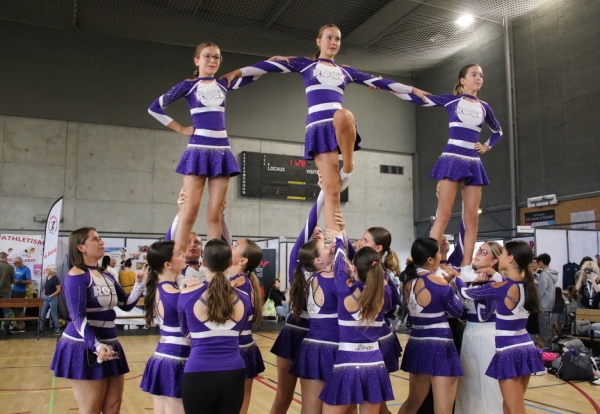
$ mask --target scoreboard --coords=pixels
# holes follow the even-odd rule
[[[317,199],[320,189],[318,185],[318,170],[313,160],[306,160],[301,157],[273,154],[267,154],[243,151],[240,155],[241,176],[241,196],[248,197],[268,198],[287,200],[313,201]],[[341,202],[348,202],[348,189],[341,193]]]

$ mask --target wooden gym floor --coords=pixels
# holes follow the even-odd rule
[[[37,341],[31,332],[12,335],[8,341],[3,334],[0,338],[0,413],[11,414],[44,414],[77,412],[77,406],[67,380],[54,378],[49,368],[57,337],[47,336]],[[527,410],[528,414],[563,413],[600,413],[600,388],[584,382],[574,383],[567,383],[551,375],[532,376],[526,398]],[[134,335],[128,334],[120,337],[129,362],[130,372],[126,376],[122,413],[147,413],[152,411],[152,397],[141,391],[139,385],[146,361],[153,353],[158,337],[157,335]],[[258,331],[254,336],[265,361],[266,371],[255,380],[250,408],[250,414],[261,414],[268,413],[275,394],[277,384],[275,357],[269,351],[278,332]],[[388,405],[395,414],[408,393],[407,373],[395,372],[391,377],[396,399]],[[289,413],[300,413],[301,393],[298,385],[295,399],[290,408]],[[403,347],[409,338],[405,335],[398,334]]]

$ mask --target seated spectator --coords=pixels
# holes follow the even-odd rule
[[[289,313],[289,305],[286,300],[285,292],[288,290],[280,291],[280,280],[276,278],[273,282],[268,294],[268,299],[273,300],[277,313],[279,317],[285,319]]]

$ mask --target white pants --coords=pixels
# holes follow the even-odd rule
[[[495,323],[476,323],[468,322],[464,331],[460,360],[464,373],[463,377],[458,377],[458,383],[456,397],[455,414],[473,414],[477,413],[494,414],[503,414],[503,400],[498,381],[485,374],[495,353]]]

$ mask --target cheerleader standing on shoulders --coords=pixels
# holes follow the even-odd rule
[[[320,398],[324,401],[323,414],[345,414],[353,403],[360,405],[360,414],[376,414],[380,412],[381,403],[394,399],[390,379],[379,346],[378,339],[381,327],[384,323],[384,271],[379,253],[370,247],[362,247],[355,255],[351,273],[355,274],[356,280],[352,279],[348,273],[344,243],[340,233],[335,236],[336,249],[334,267],[334,274],[338,298],[338,317],[340,340],[332,375],[326,383]]]
[[[335,223],[335,215],[340,209],[340,192],[347,188],[353,168],[353,152],[359,149],[360,137],[358,135],[353,114],[342,107],[344,91],[347,85],[352,82],[368,86],[406,94],[413,93],[424,97],[424,92],[410,86],[364,73],[348,66],[339,66],[333,61],[341,46],[341,32],[337,26],[330,24],[320,28],[315,42],[319,48],[314,59],[303,57],[272,57],[277,61],[265,61],[228,73],[222,77],[231,82],[235,78],[260,75],[273,72],[286,73],[295,72],[301,74],[304,81],[308,106],[308,113],[305,138],[305,159],[314,159],[317,167],[323,178],[323,187],[325,194],[325,220],[327,228],[341,231],[341,227]],[[342,170],[338,172],[339,167],[338,154],[342,153],[343,165]]]
[[[290,312],[286,319],[286,323],[277,337],[271,350],[277,357],[277,390],[270,414],[286,413],[292,401],[298,377],[290,373],[291,364],[296,358],[300,345],[308,333],[309,327],[309,317],[306,308],[306,272],[301,269],[300,273],[304,283],[294,283],[294,277],[300,249],[303,245],[311,240],[324,240],[323,231],[317,224],[324,201],[324,193],[321,191],[308,216],[306,223],[298,237],[290,253],[289,277],[290,295]],[[300,302],[295,304],[295,300]]]
[[[100,414],[119,414],[124,388],[124,376],[129,370],[126,358],[117,336],[117,329],[115,325],[115,305],[127,312],[134,308],[142,294],[146,283],[147,266],[138,274],[132,292],[128,296],[111,274],[98,272],[97,263],[104,255],[104,243],[94,228],[85,227],[74,231],[69,237],[69,257],[72,267],[64,281],[64,292],[72,322],[68,324],[57,344],[51,366],[55,376],[70,379],[72,389],[80,411],[84,413]]]
[[[405,300],[411,316],[412,328],[409,340],[405,348],[401,366],[402,371],[409,372],[409,396],[399,409],[399,414],[412,414],[416,413],[429,392],[430,384],[433,391],[435,414],[451,414],[456,393],[457,377],[463,375],[458,353],[454,343],[447,316],[458,317],[463,314],[464,307],[449,285],[443,278],[434,275],[435,270],[439,267],[441,256],[437,240],[424,237],[416,240],[411,247],[412,261],[405,270],[407,279],[404,289]]]
[[[231,286],[239,289],[251,298],[252,307],[239,338],[239,346],[241,355],[245,362],[245,380],[244,399],[240,414],[247,414],[252,392],[253,379],[265,370],[263,359],[259,348],[254,341],[252,335],[252,326],[260,326],[262,319],[262,310],[263,306],[259,280],[254,272],[261,262],[263,254],[261,249],[254,241],[247,239],[240,239],[232,245],[232,257],[233,265],[229,268],[230,279]]]
[[[480,66],[472,63],[461,68],[458,75],[458,82],[455,86],[453,95],[429,95],[424,98],[413,94],[393,93],[401,98],[426,107],[441,106],[446,109],[449,119],[449,141],[428,177],[439,180],[438,206],[434,223],[431,230],[431,236],[441,244],[443,235],[450,219],[456,195],[461,184],[462,188],[463,208],[461,227],[464,224],[464,238],[462,266],[469,265],[473,256],[478,226],[478,211],[482,194],[482,187],[490,183],[479,156],[490,150],[501,138],[502,130],[490,106],[476,96],[483,84],[483,72]],[[484,123],[488,124],[493,134],[484,144],[479,142],[481,130]]]
[[[486,375],[498,380],[503,398],[503,409],[506,414],[526,413],[524,398],[531,374],[544,370],[543,364],[535,346],[525,328],[530,311],[539,313],[539,297],[533,280],[533,276],[528,267],[534,256],[528,243],[521,241],[510,241],[505,244],[498,259],[498,268],[507,272],[507,279],[502,282],[497,282],[467,289],[461,278],[456,278],[456,284],[462,295],[472,300],[494,299],[496,311],[495,353],[486,371]]]
[[[177,306],[180,292],[176,282],[177,276],[186,265],[184,254],[172,241],[163,241],[154,243],[149,247],[147,255],[148,265],[151,270],[149,274],[144,305],[146,324],[152,326],[157,318],[161,336],[155,352],[146,364],[141,384],[142,390],[153,395],[153,408],[155,413],[164,414],[184,414],[182,399],[182,383],[184,367],[190,352],[191,340],[189,335],[182,336],[177,310]],[[186,282],[199,284],[194,278]]]
[[[185,412],[200,414],[239,414],[244,398],[245,364],[239,349],[239,337],[251,310],[251,301],[247,294],[231,287],[225,275],[232,262],[232,249],[226,242],[218,239],[212,239],[205,245],[203,262],[207,273],[207,282],[202,284],[184,289],[180,295],[178,309],[182,333],[186,336],[189,332],[193,341],[190,356],[185,366],[183,378],[182,395]]]
[[[184,80],[153,102],[148,111],[156,119],[176,132],[190,138],[188,145],[175,172],[183,175],[183,189],[189,201],[182,206],[175,241],[183,250],[187,244],[188,237],[197,217],[205,184],[208,180],[209,198],[207,208],[207,226],[208,240],[221,237],[221,223],[219,211],[225,199],[230,177],[239,175],[241,171],[232,152],[225,124],[226,92],[237,89],[253,81],[255,77],[247,77],[240,79],[228,86],[226,82],[214,80],[214,75],[219,68],[222,58],[221,51],[215,43],[205,42],[197,46],[194,57],[194,62],[198,69],[194,74],[194,79]],[[167,115],[164,109],[181,97],[186,98],[192,117],[193,126],[184,127]]]
[[[302,394],[302,413],[320,414],[322,410],[322,402],[319,397],[325,383],[331,375],[339,340],[337,305],[337,297],[334,276],[331,270],[334,258],[333,247],[327,246],[322,239],[313,239],[301,247],[298,256],[298,264],[296,268],[290,293],[293,314],[299,317],[306,308],[310,319],[309,330],[299,349],[290,369],[291,374],[300,378]],[[313,273],[307,281],[304,276],[304,270]]]
[[[495,344],[494,340],[496,324],[495,305],[493,299],[481,300],[470,300],[462,295],[462,289],[457,289],[458,296],[463,298],[467,312],[467,321],[463,337],[460,358],[464,373],[458,380],[455,410],[455,414],[469,414],[473,413],[502,414],[502,395],[497,381],[485,375],[486,370],[495,354]],[[472,263],[472,268],[477,270],[481,276],[483,283],[501,282],[502,278],[498,271],[498,258],[502,251],[502,246],[495,242],[487,242],[482,244],[477,251]],[[473,394],[472,390],[476,389],[481,391]]]

